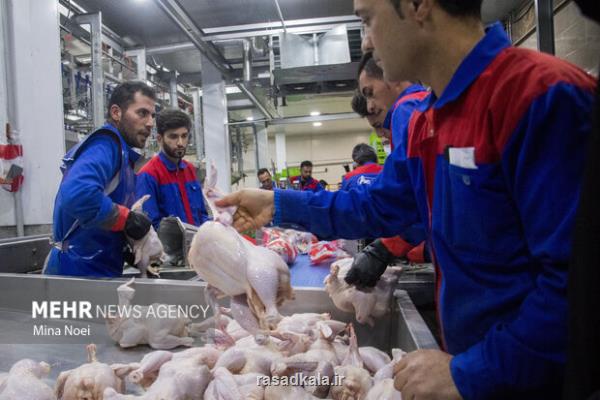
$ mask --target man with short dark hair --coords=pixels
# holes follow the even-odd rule
[[[358,80],[360,93],[365,97],[367,103],[368,121],[375,129],[377,134],[390,139],[392,150],[397,146],[405,142],[406,135],[409,119],[414,110],[429,93],[422,85],[408,81],[387,82],[384,78],[383,71],[373,58],[372,52],[366,52],[362,57],[358,70]]]
[[[267,168],[260,168],[257,172],[257,177],[259,181],[261,186],[259,187],[262,189],[269,190],[273,190],[275,187],[271,174]]]
[[[561,399],[567,337],[566,286],[575,213],[579,197],[585,151],[591,129],[590,117],[596,84],[595,79],[574,65],[549,55],[512,46],[500,23],[485,28],[480,17],[481,1],[433,0],[354,0],[355,10],[365,25],[364,50],[374,50],[374,59],[382,66],[386,80],[419,80],[431,86],[432,92],[410,116],[407,151],[393,151],[377,180],[365,190],[310,193],[279,191],[272,193],[242,191],[223,198],[217,206],[239,206],[233,221],[235,227],[259,226],[274,218],[276,225],[296,223],[324,239],[340,237],[392,236],[416,221],[418,212],[426,225],[436,268],[436,296],[444,350],[418,350],[405,355],[394,368],[395,386],[407,399]],[[364,277],[359,272],[350,283],[359,284]]]
[[[347,190],[364,185],[370,185],[375,178],[381,171],[383,167],[379,165],[377,155],[374,149],[366,143],[359,143],[352,149],[352,159],[356,166],[352,171],[348,173],[343,177],[341,190]]]
[[[150,231],[151,222],[143,213],[129,211],[135,200],[135,175],[133,166],[140,156],[132,148],[143,148],[154,124],[156,94],[144,82],[124,82],[116,87],[109,102],[107,123],[99,129],[93,132],[68,152],[63,159],[63,176],[54,204],[53,235],[55,243],[48,257],[43,273],[61,275],[104,277],[121,276],[124,262],[123,250],[126,244],[126,236],[135,240],[142,240]]]
[[[183,159],[188,145],[191,126],[191,121],[188,115],[182,111],[173,109],[165,109],[158,114],[156,119],[157,129],[157,140],[162,150],[141,168],[138,174],[137,181],[136,196],[140,198],[148,193],[150,197],[144,204],[144,209],[148,214],[157,230],[163,217],[176,216],[186,223],[197,226],[209,219],[204,202],[201,186],[197,178],[195,167],[189,162]]]
[[[313,165],[311,161],[305,160],[300,164],[301,175],[291,177],[290,182],[293,188],[297,188],[301,191],[307,191],[316,192],[320,191],[324,189],[322,185],[315,179],[311,176],[312,174]]]

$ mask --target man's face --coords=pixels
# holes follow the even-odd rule
[[[265,189],[271,189],[272,187],[272,178],[270,173],[266,172],[258,176],[258,179],[262,188]]]
[[[158,135],[157,139],[163,150],[167,155],[173,158],[180,159],[184,158],[189,139],[189,131],[187,127],[181,127],[167,130],[161,135]]]
[[[148,97],[143,95],[139,91],[134,94],[133,102],[124,110],[115,104],[111,108],[111,117],[127,143],[132,147],[145,148],[146,141],[150,134],[155,121],[155,101]]]
[[[397,93],[392,86],[382,80],[368,76],[366,71],[362,71],[359,77],[359,89],[367,101],[367,110],[369,114],[366,119],[375,130],[378,136],[390,138],[391,134],[388,130],[383,128],[383,123],[388,111],[393,105],[397,97]]]
[[[357,15],[362,19],[365,30],[362,46],[363,51],[373,51],[373,55],[378,64],[384,71],[384,78],[388,81],[419,80],[419,55],[423,50],[419,35],[421,27],[414,18],[415,12],[412,0],[400,0],[400,11],[404,17],[401,19],[390,0],[354,0],[354,8]]]
[[[301,177],[304,179],[306,179],[310,177],[312,173],[312,167],[310,166],[303,166],[301,170]]]
[[[390,130],[383,128],[383,124],[385,117],[385,113],[380,111],[379,113],[375,114],[370,114],[365,117],[369,123],[374,129],[376,133],[379,137],[384,137],[389,139],[391,136]]]

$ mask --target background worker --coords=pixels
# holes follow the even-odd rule
[[[129,211],[135,200],[135,175],[133,166],[140,156],[132,148],[143,148],[154,124],[156,95],[152,88],[141,82],[125,82],[115,88],[109,101],[107,123],[99,129],[93,132],[67,153],[63,159],[63,175],[54,204],[53,238],[55,243],[48,257],[44,271],[45,274],[103,277],[114,277],[122,275],[124,260],[123,252],[127,242],[126,236],[138,241],[150,232],[151,222],[143,213]]]
[[[260,168],[257,172],[257,177],[259,181],[260,185],[260,188],[266,190],[273,190],[275,189],[275,185],[273,181],[272,176],[268,169],[266,168]]]
[[[578,201],[584,155],[591,127],[589,120],[595,88],[595,80],[579,68],[546,54],[513,47],[499,23],[485,29],[481,20],[481,1],[421,0],[354,0],[355,10],[365,25],[364,50],[374,50],[373,58],[381,64],[386,80],[417,80],[428,83],[433,91],[412,114],[409,125],[407,153],[393,151],[376,181],[365,190],[311,193],[286,191],[264,192],[242,191],[224,198],[218,206],[238,205],[235,227],[262,225],[274,216],[276,224],[296,223],[323,238],[395,235],[416,221],[418,212],[427,225],[436,268],[438,311],[444,339],[443,350],[419,350],[406,355],[395,367],[395,387],[407,398],[422,399],[561,398],[566,348],[566,285],[574,215]]]
[[[390,139],[392,150],[405,141],[406,130],[409,119],[414,110],[418,105],[429,93],[422,85],[405,80],[396,82],[384,80],[383,70],[378,66],[370,51],[363,54],[358,69],[358,80],[359,90],[367,102],[368,119],[378,133]],[[395,120],[396,129],[392,129]]]
[[[184,222],[192,225],[199,226],[209,219],[204,202],[201,186],[197,178],[195,167],[189,162],[183,159],[188,145],[191,126],[191,121],[188,115],[182,111],[173,109],[165,109],[158,114],[156,119],[157,131],[157,140],[162,150],[141,168],[138,174],[136,188],[137,199],[149,193],[150,197],[143,205],[145,211],[152,221],[153,226],[157,229],[163,217],[177,216]]]
[[[315,179],[311,176],[312,174],[313,165],[311,161],[305,160],[300,164],[301,175],[297,176],[290,177],[290,183],[293,187],[297,187],[301,191],[307,191],[316,192],[320,191],[324,189],[322,185]]]

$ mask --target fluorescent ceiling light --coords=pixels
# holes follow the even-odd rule
[[[322,126],[322,122],[313,122],[313,126],[315,127],[319,127]]]
[[[310,116],[319,116],[322,114],[318,111],[312,111],[311,113],[310,111]]]
[[[245,119],[248,121],[254,121],[254,118],[251,116],[250,116]]]

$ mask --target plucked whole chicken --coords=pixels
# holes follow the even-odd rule
[[[55,393],[58,400],[104,400],[103,392],[107,388],[111,388],[120,393],[124,391],[125,387],[123,379],[131,370],[130,366],[119,364],[110,365],[98,362],[96,355],[96,347],[93,343],[87,346],[88,356],[88,363],[82,365],[77,368],[59,373],[55,387]]]
[[[214,201],[222,196],[216,187],[216,169],[213,167],[204,187],[204,192],[214,219],[201,225],[191,244],[188,257],[190,264],[200,277],[217,290],[219,297],[229,296],[237,300],[234,317],[246,330],[253,330],[254,319],[259,329],[266,330],[274,329],[281,318],[278,308],[285,300],[294,298],[290,282],[290,274],[287,266],[280,256],[268,249],[254,245],[240,236],[231,224],[235,209],[222,209],[215,206]]]
[[[11,368],[8,374],[0,378],[0,400],[52,400],[56,399],[54,392],[51,387],[41,380],[47,377],[50,371],[50,365],[44,362],[38,362],[28,359],[24,359],[14,364]]]
[[[158,276],[158,271],[151,266],[151,263],[155,262],[159,263],[166,260],[166,255],[164,252],[162,244],[153,226],[151,226],[148,234],[138,241],[128,237],[128,241],[131,247],[135,257],[134,263],[141,273],[141,277],[146,278],[148,272]],[[149,199],[151,195],[144,195],[132,205],[131,210],[137,212],[143,212],[143,203]]]
[[[357,289],[355,286],[347,284],[344,279],[351,267],[353,262],[353,258],[345,258],[333,263],[330,268],[330,274],[324,278],[325,289],[338,309],[346,312],[355,313],[356,320],[362,324],[368,324],[374,327],[374,319],[382,316],[388,313],[393,292],[396,283],[401,269],[389,267],[372,290],[368,292]]]
[[[141,316],[137,318],[131,312],[128,316],[123,313],[119,316],[105,318],[109,336],[119,344],[123,348],[133,347],[142,344],[147,344],[156,349],[171,349],[180,346],[192,346],[194,339],[188,336],[188,327],[192,320],[185,318],[160,318],[154,313],[149,313],[147,308],[152,307],[156,309],[159,305],[157,302],[149,306],[140,307],[140,312]],[[130,307],[135,294],[135,289],[133,288],[134,278],[118,287],[117,291],[119,302],[119,307],[125,308]]]

